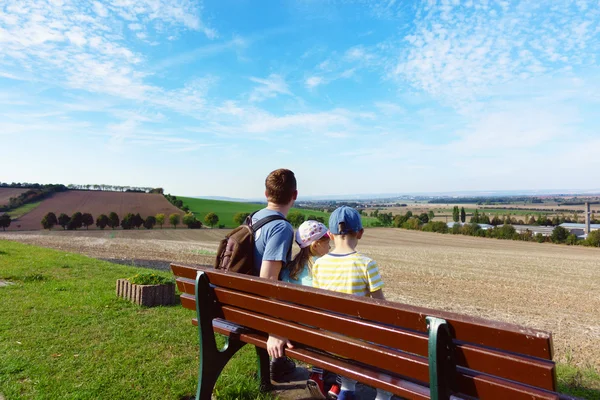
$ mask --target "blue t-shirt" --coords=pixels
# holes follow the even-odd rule
[[[284,220],[277,220],[269,223],[264,226],[255,233],[255,251],[254,255],[255,265],[255,276],[260,275],[261,264],[263,260],[272,261],[282,261],[284,265],[290,261],[291,253],[290,251],[294,235],[294,231],[292,225],[288,222]],[[264,208],[255,213],[252,219],[254,223],[263,218],[273,215],[279,215],[283,217],[282,213]]]
[[[284,268],[281,274],[281,280],[283,281],[302,285],[312,287],[312,274],[308,266],[308,261],[303,267],[303,268],[298,274],[296,279],[291,278],[290,274],[290,270],[288,268]],[[319,258],[315,256],[312,256],[313,263]]]

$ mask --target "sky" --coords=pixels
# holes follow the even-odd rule
[[[306,0],[259,1],[247,0],[0,0],[0,181],[161,187],[175,195],[255,198],[263,196],[265,176],[276,168],[290,168],[296,173],[300,196],[459,191],[568,189],[600,189],[600,0],[440,0],[436,1]]]

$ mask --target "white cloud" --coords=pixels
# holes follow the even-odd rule
[[[292,95],[284,78],[277,74],[272,74],[267,78],[263,78],[251,77],[250,80],[260,85],[255,87],[249,97],[250,102],[259,102],[271,98],[273,98],[280,94],[287,95]]]
[[[317,76],[312,76],[308,78],[307,78],[304,84],[308,87],[307,88],[312,90],[313,89],[320,85],[325,83],[325,82],[324,78]]]

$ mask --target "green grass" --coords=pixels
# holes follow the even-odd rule
[[[37,201],[39,202],[28,203],[21,206],[17,208],[7,212],[7,213],[11,218],[12,219],[16,219],[26,214],[34,209],[41,204],[41,201]]]
[[[184,204],[190,209],[198,219],[204,223],[204,218],[207,213],[214,212],[219,218],[219,225],[224,225],[225,228],[233,228],[237,226],[233,220],[234,215],[238,213],[251,213],[265,207],[267,204],[237,202],[180,197],[176,197],[182,200]],[[298,209],[294,208],[290,211],[299,211],[307,217],[311,215],[324,218],[326,225],[330,214],[322,211],[314,210]],[[363,222],[364,226],[370,226],[371,223],[377,219],[363,216]]]
[[[198,344],[197,329],[190,324],[193,312],[180,306],[144,308],[115,297],[115,280],[150,270],[109,263],[73,254],[0,240],[0,279],[12,281],[16,284],[0,288],[0,392],[8,399],[179,399],[192,397],[196,391],[198,359]],[[272,396],[259,393],[256,375],[256,361],[254,349],[248,345],[235,356],[219,379],[215,393],[220,399],[268,399]],[[173,277],[168,272],[156,272],[167,277]]]

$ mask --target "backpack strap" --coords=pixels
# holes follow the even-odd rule
[[[285,218],[280,215],[273,215],[265,217],[259,220],[255,223],[251,224],[251,226],[253,233],[254,233],[267,224],[274,221],[279,220],[284,220],[288,222],[289,223],[286,218]]]

